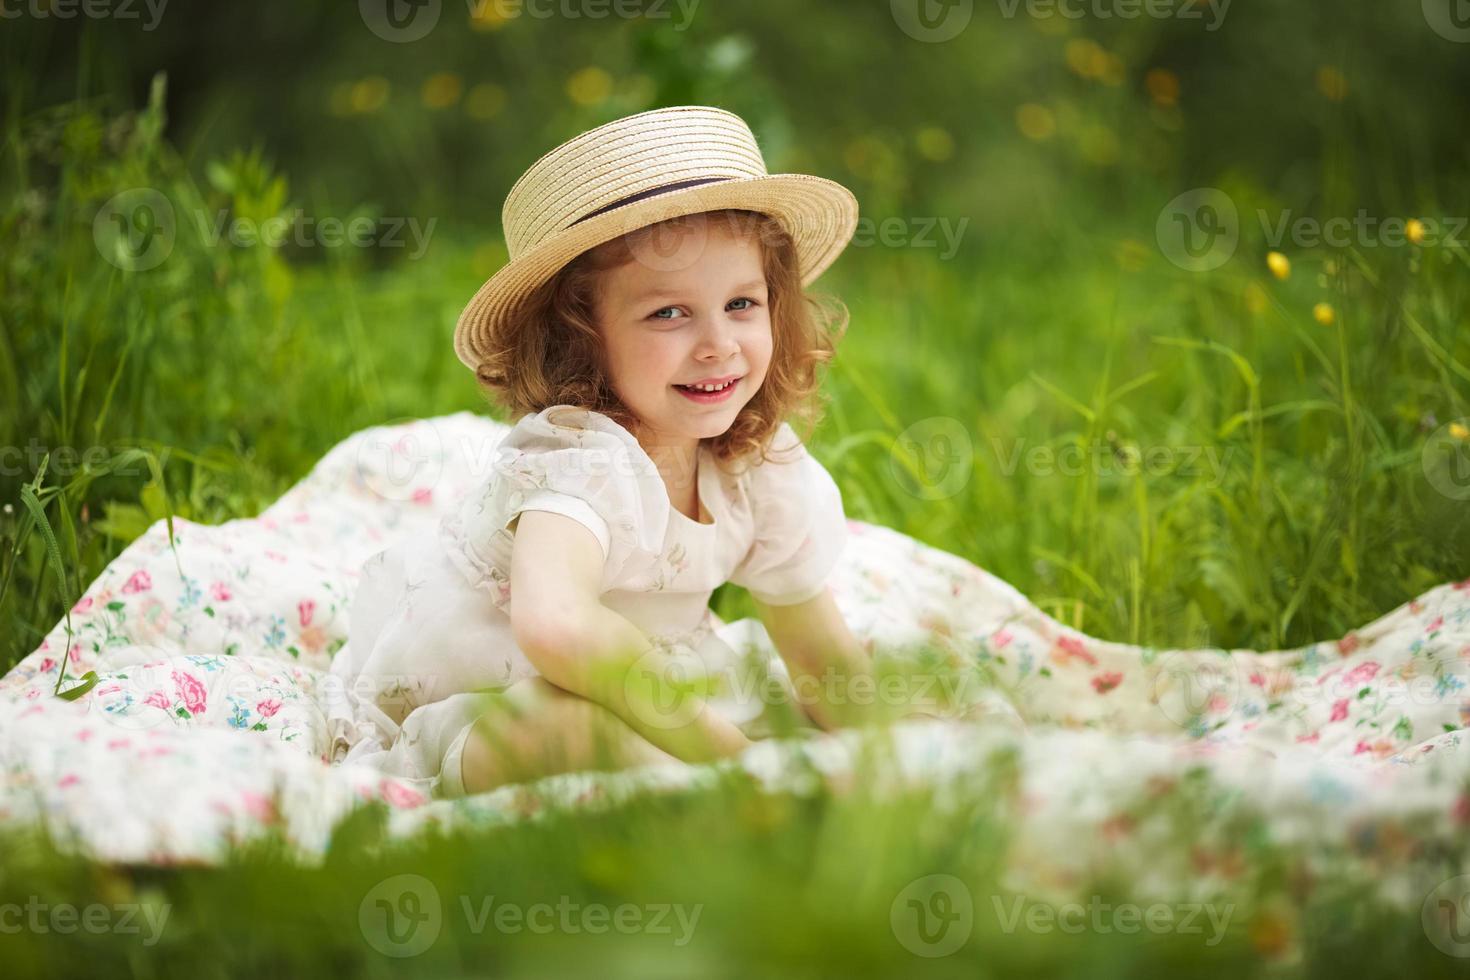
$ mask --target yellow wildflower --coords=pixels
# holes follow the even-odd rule
[[[426,107],[434,109],[446,108],[456,103],[460,98],[463,87],[461,78],[457,74],[449,72],[438,72],[426,79],[421,88],[421,99]]]
[[[1025,103],[1017,109],[1015,115],[1018,128],[1025,138],[1037,141],[1044,140],[1052,136],[1056,128],[1055,118],[1051,110],[1044,106],[1034,103]]]
[[[1173,106],[1177,103],[1180,89],[1178,76],[1170,70],[1161,68],[1155,68],[1148,71],[1145,76],[1145,86],[1153,101],[1158,105],[1164,107]]]
[[[584,106],[596,105],[608,97],[612,88],[612,78],[606,71],[596,66],[590,66],[576,72],[568,79],[566,87],[567,92],[574,102]]]
[[[1253,314],[1262,314],[1268,307],[1268,298],[1264,290],[1257,282],[1251,282],[1246,287],[1244,293],[1244,301],[1247,311]]]

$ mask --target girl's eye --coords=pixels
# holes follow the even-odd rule
[[[754,308],[760,304],[758,302],[748,297],[742,297],[731,301],[731,303],[737,303],[744,302],[751,305],[738,308],[736,312],[742,312]],[[660,316],[663,312],[676,310],[679,308],[670,306],[662,308],[653,312],[648,319],[663,320],[670,320],[675,318],[669,317]]]

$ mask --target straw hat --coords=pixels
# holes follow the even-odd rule
[[[741,208],[765,213],[777,219],[794,239],[804,286],[817,278],[846,247],[856,228],[859,207],[852,192],[834,181],[803,174],[769,174],[748,123],[733,113],[708,106],[678,106],[634,114],[587,131],[543,155],[516,181],[505,200],[502,217],[510,262],[484,283],[459,316],[454,335],[455,354],[472,370],[488,356],[494,329],[521,301],[582,252],[644,226],[682,215],[725,208]]]

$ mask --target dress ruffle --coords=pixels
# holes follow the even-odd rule
[[[327,697],[328,758],[333,765],[364,765],[409,782],[417,791],[432,798],[450,798],[464,794],[458,767],[465,737],[485,708],[483,695],[473,692],[458,693],[414,708],[400,726],[369,699],[358,696],[349,684],[329,690]]]
[[[657,562],[663,548],[670,518],[669,496],[656,467],[632,435],[604,415],[571,406],[554,406],[520,420],[497,447],[493,474],[440,523],[440,535],[452,559],[474,586],[488,590],[497,606],[504,610],[509,600],[509,562],[514,533],[505,526],[529,504],[548,501],[548,495],[570,498],[589,507],[602,524],[583,520],[607,547],[603,584],[606,590]],[[553,507],[572,516],[587,513],[585,508]]]

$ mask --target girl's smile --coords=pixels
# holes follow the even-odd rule
[[[675,390],[689,400],[699,404],[716,404],[733,397],[741,379],[740,375],[714,381],[699,383],[698,387],[679,385],[674,386]]]

